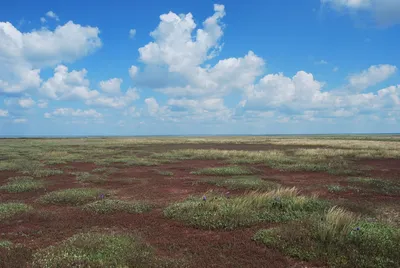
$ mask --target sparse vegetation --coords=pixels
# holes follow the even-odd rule
[[[239,176],[237,177],[233,177],[228,179],[222,178],[205,179],[205,182],[221,187],[225,187],[231,190],[241,189],[250,190],[270,190],[278,187],[278,184],[276,183],[260,179],[260,178],[252,176]]]
[[[0,187],[0,229],[4,230],[0,238],[0,267],[183,267],[184,263],[174,260],[165,260],[157,257],[153,250],[130,232],[143,231],[151,244],[160,245],[161,254],[171,256],[187,256],[191,266],[206,266],[204,260],[211,251],[215,252],[214,259],[210,258],[209,266],[265,267],[264,259],[251,254],[230,256],[245,248],[256,246],[247,232],[258,226],[274,228],[259,230],[253,239],[281,252],[281,256],[274,250],[278,265],[285,262],[288,256],[329,267],[397,267],[400,259],[400,214],[399,203],[400,185],[396,178],[398,162],[400,158],[400,136],[372,136],[348,135],[344,136],[286,137],[188,137],[37,139],[0,139],[0,173],[2,181]],[[92,232],[78,234],[61,242],[65,234],[74,234],[78,230],[90,230],[94,225],[112,229],[96,229]],[[252,226],[244,231],[216,232],[194,230],[188,226],[206,230],[217,229],[233,230],[237,228]],[[324,196],[327,191],[335,194],[326,195],[329,201],[313,196],[312,192],[321,192]],[[33,249],[42,243],[54,246],[41,249],[32,257]],[[55,191],[47,192],[31,204],[44,187]],[[215,243],[206,242],[215,235],[219,236]],[[82,188],[64,189],[80,183]],[[104,189],[92,188],[102,182]],[[296,185],[297,188],[285,188],[281,185]],[[243,234],[248,235],[248,239],[237,240]],[[163,208],[164,217],[159,215],[159,208]],[[172,166],[167,163],[183,161]],[[51,226],[55,226],[54,231],[48,232]],[[301,195],[298,189],[305,190]],[[185,251],[180,250],[186,244]]]
[[[400,194],[400,183],[396,183],[391,181],[378,179],[362,177],[357,177],[353,178],[349,178],[349,182],[354,184],[356,185],[364,191],[371,191],[386,194]]]
[[[74,267],[79,264],[85,267],[176,267],[177,262],[170,260],[164,260],[156,256],[154,250],[149,246],[145,244],[136,237],[132,235],[113,233],[110,234],[104,233],[89,232],[75,235],[55,246],[52,246],[39,251],[33,257],[33,267]]]
[[[170,171],[160,170],[156,170],[157,173],[164,176],[173,176],[174,174],[174,173]]]
[[[400,229],[374,222],[359,221],[355,215],[340,208],[335,207],[330,209],[322,219],[314,217],[308,221],[298,222],[294,222],[277,228],[265,230],[261,230],[255,234],[254,239],[270,247],[276,247],[293,257],[308,261],[318,259],[328,263],[330,267],[395,267],[400,259]]]
[[[88,211],[92,211],[96,213],[104,214],[120,212],[133,213],[131,214],[142,213],[147,212],[151,210],[151,205],[145,202],[137,201],[127,201],[108,199],[105,199],[90,203],[84,206],[83,209]]]
[[[80,182],[83,183],[90,183],[101,184],[106,182],[107,180],[108,179],[104,176],[96,174],[91,174],[88,172],[74,172],[70,174],[76,175],[76,179]]]
[[[0,221],[6,220],[11,218],[19,214],[30,211],[32,208],[32,207],[23,203],[15,203],[9,202],[11,203],[0,203]]]
[[[239,166],[227,166],[225,167],[218,167],[206,168],[191,172],[193,173],[191,174],[200,175],[223,176],[247,175],[253,174],[255,172],[254,171],[248,168],[243,167]]]
[[[36,170],[26,171],[22,172],[25,174],[29,174],[31,176],[41,178],[41,177],[45,177],[59,175],[64,173],[63,170],[55,169],[34,169]]]
[[[256,192],[241,196],[230,198],[221,195],[207,194],[203,197],[192,197],[183,202],[172,204],[164,210],[164,214],[168,217],[179,220],[191,225],[208,229],[215,229],[220,228],[233,229],[237,227],[250,225],[262,221],[278,222],[292,220],[304,217],[322,209],[325,207],[325,203],[315,197],[300,196],[296,188],[278,188],[278,189],[262,193]]]
[[[330,185],[327,187],[329,192],[334,193],[345,191],[346,189],[345,187],[338,185]]]
[[[23,176],[19,177],[10,178],[8,183],[0,187],[0,190],[3,190],[12,193],[16,193],[32,191],[42,188],[44,188],[44,182],[40,180],[36,180],[31,177]]]
[[[45,204],[73,205],[82,205],[99,199],[102,194],[104,195],[107,194],[107,191],[101,189],[89,188],[78,188],[74,189],[69,189],[51,192],[48,193],[40,198],[38,201]]]
[[[10,241],[6,240],[0,240],[0,248],[9,248],[14,244]]]

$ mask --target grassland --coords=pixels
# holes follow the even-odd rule
[[[349,135],[345,136],[261,137],[194,137],[35,139],[0,139],[0,267],[304,267],[398,267],[400,260],[400,136]]]

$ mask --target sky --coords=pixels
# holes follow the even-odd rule
[[[365,133],[400,133],[400,52],[400,0],[275,0],[185,1],[181,0],[115,1],[41,0],[36,1],[14,0],[2,4],[0,11],[0,136],[159,135],[197,135]]]

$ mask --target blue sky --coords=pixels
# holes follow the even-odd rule
[[[366,133],[400,132],[400,85],[398,44],[400,40],[400,2],[396,0],[379,0],[235,1],[156,1],[39,1],[31,2],[16,0],[2,5],[0,12],[0,135],[166,135],[205,134],[296,134],[319,133]]]

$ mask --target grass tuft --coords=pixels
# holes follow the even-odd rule
[[[31,177],[23,176],[19,177],[10,178],[8,183],[0,187],[0,190],[2,190],[6,191],[10,193],[16,193],[33,191],[42,188],[44,188],[44,182],[39,180],[36,180]]]
[[[278,184],[273,182],[263,180],[257,177],[249,176],[241,176],[237,177],[233,177],[229,179],[213,178],[215,179],[208,179],[204,180],[208,183],[221,187],[225,187],[231,190],[243,189],[248,190],[270,190],[276,188],[278,188]]]
[[[330,185],[328,186],[327,187],[329,192],[333,193],[342,192],[346,190],[346,188],[342,186],[338,185]]]
[[[32,210],[32,207],[23,203],[0,203],[0,221],[4,220],[9,219],[19,214]]]
[[[111,234],[90,232],[75,235],[57,245],[43,249],[34,254],[32,267],[36,268],[43,267],[150,267],[177,267],[177,262],[164,260],[156,256],[154,251],[150,246],[145,244],[136,237],[132,235],[118,234]]]
[[[182,221],[189,225],[207,229],[233,229],[242,226],[248,226],[261,221],[277,222],[297,219],[311,214],[316,211],[322,210],[325,206],[325,203],[315,197],[300,196],[295,188],[280,188],[267,192],[256,192],[241,196],[230,198],[227,196],[216,195],[210,192],[204,196],[206,200],[200,197],[192,197],[182,202],[173,204],[167,207],[164,211],[164,215],[170,218]]]
[[[349,178],[349,182],[355,184],[364,191],[370,191],[384,194],[393,195],[400,194],[400,184],[390,181],[381,179],[377,179],[364,177],[352,177],[354,178]]]
[[[13,246],[13,243],[11,241],[5,240],[0,240],[0,248],[9,248]]]
[[[107,180],[107,178],[103,176],[96,174],[91,174],[88,172],[74,172],[70,174],[76,175],[76,180],[82,183],[90,183],[101,184],[106,182]]]
[[[160,170],[156,170],[156,171],[159,175],[168,176],[173,176],[174,174],[173,172],[169,171]]]
[[[92,202],[99,198],[101,194],[106,194],[107,192],[105,190],[92,188],[77,188],[73,189],[69,189],[56,191],[48,193],[37,200],[41,203],[47,204],[66,205],[82,205],[87,203]]]
[[[376,222],[361,221],[353,214],[337,207],[332,207],[322,218],[312,217],[308,221],[298,222],[294,222],[272,229],[259,231],[254,235],[253,239],[262,243],[270,247],[274,247],[279,249],[288,255],[306,261],[318,260],[324,262],[331,267],[342,267],[346,268],[359,267],[378,267],[382,268],[387,267],[397,267],[400,256],[400,230],[395,227]]]
[[[358,219],[354,214],[343,209],[335,206],[328,210],[323,219],[323,220],[317,223],[317,235],[319,240],[326,243],[330,243],[335,240],[344,238],[345,236],[349,234],[354,225]]]
[[[107,214],[112,213],[123,212],[135,214],[147,212],[151,210],[151,205],[147,203],[143,202],[136,202],[117,200],[107,199],[103,199],[105,200],[101,200],[91,203],[87,204],[82,208],[85,210],[90,211],[101,214]]]
[[[40,178],[43,177],[47,177],[51,176],[60,175],[64,173],[63,170],[55,169],[33,169],[35,170],[23,171],[24,174],[27,174],[31,176]]]
[[[206,168],[191,172],[191,174],[200,175],[225,176],[248,175],[250,175],[254,173],[254,171],[248,168],[243,167],[239,166],[227,166],[225,167],[220,167]]]

